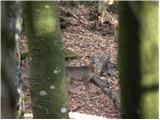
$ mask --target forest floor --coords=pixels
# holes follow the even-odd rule
[[[118,26],[118,18],[116,10],[109,9],[107,14],[106,19],[104,24],[100,24],[97,14],[92,6],[82,5],[84,4],[80,4],[74,7],[66,7],[61,5],[59,15],[60,13],[61,21],[62,38],[64,47],[71,49],[80,53],[80,58],[72,61],[69,65],[72,66],[80,66],[89,65],[91,60],[91,56],[94,55],[98,59],[104,54],[108,56],[111,63],[117,64],[117,54],[118,44],[116,30]],[[92,83],[89,84],[89,99],[86,99],[86,92],[84,84],[81,82],[74,82],[68,85],[68,99],[69,111],[94,115],[112,119],[113,118],[120,118],[119,114],[119,110],[116,109],[113,104],[113,100],[107,95],[103,93],[101,89]],[[30,96],[29,87],[29,59],[25,59],[22,61],[23,73],[24,84],[25,98],[25,119],[32,119],[32,111],[31,107],[32,107]],[[119,95],[119,82],[118,78],[113,78],[107,75],[105,77],[105,81],[110,81],[110,89],[118,93]],[[27,43],[27,39],[24,35],[21,41],[21,53],[28,51]]]

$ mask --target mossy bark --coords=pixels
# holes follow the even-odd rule
[[[158,107],[158,79],[158,2],[130,2],[119,2],[119,22],[120,26],[119,37],[119,54],[118,58],[119,62],[120,79],[121,93],[121,110],[122,118],[158,118],[158,112],[159,114]]]
[[[58,13],[57,2],[51,1],[42,2],[42,1],[37,2],[34,1],[30,2],[24,2],[24,12],[25,28],[29,42],[29,52],[31,57],[30,80],[30,87],[32,103],[33,113],[33,117],[36,118],[68,118],[67,100],[66,87],[66,81],[64,75],[64,56],[62,44],[61,39],[59,23],[58,17]]]
[[[15,61],[14,57],[15,49],[15,42],[14,35],[13,16],[13,12],[11,12],[11,7],[12,9],[13,2],[9,1],[11,2],[2,1],[1,4],[1,28],[2,26],[1,33],[1,45],[2,43],[1,48],[1,118],[4,119],[14,119],[16,118],[16,114],[17,92],[17,81],[16,76]]]

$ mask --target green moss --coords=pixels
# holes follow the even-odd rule
[[[64,48],[65,60],[68,62],[72,61],[70,60],[76,59],[80,57],[80,54],[77,52],[70,49]]]
[[[120,25],[119,38],[119,52],[118,56],[120,76],[121,96],[121,108],[122,118],[158,118],[158,61],[158,2],[131,2],[120,2],[119,9],[119,21]]]
[[[143,95],[141,99],[142,117],[145,118],[158,118],[158,86],[158,62],[158,4],[157,6],[156,2],[144,2],[142,7],[143,11],[140,12],[141,15],[140,20],[144,22],[141,23],[141,34],[140,38],[142,39],[141,44],[140,53],[141,51],[141,60],[142,66],[141,73],[143,74],[141,84],[144,90],[143,91],[144,94]]]
[[[78,52],[65,48],[64,47],[64,51],[65,61],[68,62],[73,61],[71,60],[76,59],[80,57],[80,54]],[[29,57],[29,53],[27,52],[25,52],[21,54],[21,60],[23,60]]]
[[[31,95],[33,110],[33,117],[36,118],[46,119],[46,118],[50,119],[63,118],[68,118],[68,109],[65,113],[61,112],[61,108],[64,107],[67,109],[67,99],[66,84],[66,80],[64,76],[64,52],[63,50],[58,19],[57,2],[51,1],[42,2],[42,1],[35,2],[31,1],[33,2],[23,2],[24,4],[24,12],[25,28],[29,42],[29,54],[32,58],[30,66],[31,66],[30,71],[30,86]]]

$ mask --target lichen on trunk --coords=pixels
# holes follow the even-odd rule
[[[31,96],[33,108],[33,114],[34,118],[68,118],[67,100],[66,87],[66,81],[64,75],[64,56],[63,49],[60,32],[59,22],[58,17],[58,13],[57,2],[52,1],[40,2],[35,2],[31,1],[33,2],[25,2],[23,3],[24,11],[25,28],[29,42],[29,52],[31,57],[30,80],[30,86]]]

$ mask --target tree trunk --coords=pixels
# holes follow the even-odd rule
[[[1,18],[2,22],[1,21],[2,29],[1,33],[2,37],[2,44],[1,61],[1,76],[2,74],[1,81],[1,118],[6,119],[12,119],[16,118],[16,103],[17,91],[16,87],[18,82],[16,78],[16,73],[14,57],[15,43],[14,34],[13,17],[13,12],[11,12],[11,7],[13,4],[13,2],[3,2],[5,1],[1,2],[2,8],[1,7],[2,19]]]
[[[25,28],[29,42],[29,52],[31,57],[30,80],[30,87],[32,103],[33,113],[33,117],[36,118],[50,118],[54,119],[61,118],[68,118],[67,100],[66,87],[66,81],[64,75],[64,56],[62,44],[58,17],[58,13],[57,2],[52,1],[40,2],[35,2],[31,1],[33,2],[24,2],[24,10],[25,18],[24,16],[25,24]]]
[[[135,2],[120,2],[119,9],[120,36],[119,37],[119,57],[118,55],[119,63],[120,78],[121,94],[121,110],[122,118],[158,118],[158,80],[158,2]]]

